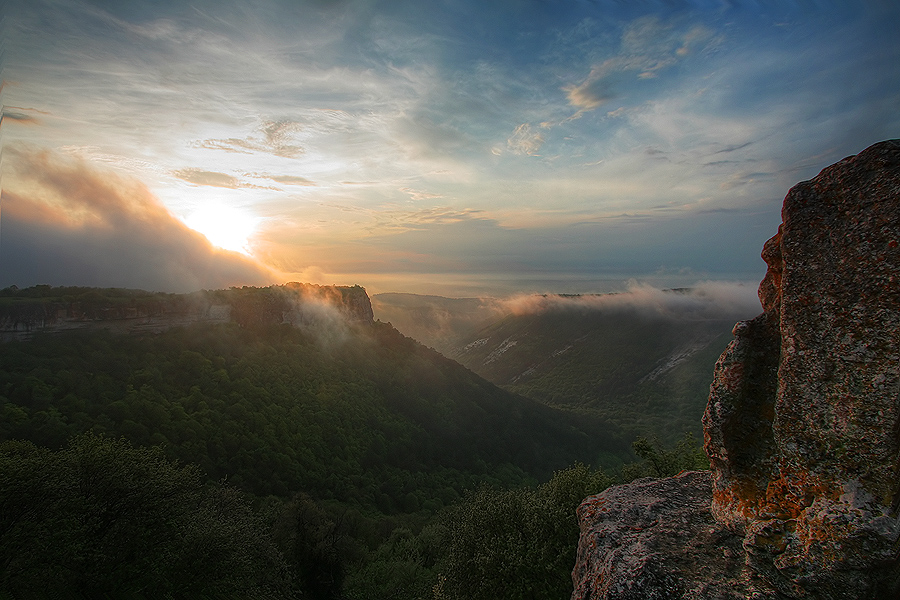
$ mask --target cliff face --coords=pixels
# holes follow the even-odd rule
[[[713,529],[740,542],[740,573],[720,570],[708,576],[727,580],[741,597],[796,598],[892,598],[900,594],[900,517],[900,209],[900,140],[885,141],[823,170],[816,178],[796,185],[785,198],[780,231],[764,245],[763,257],[769,268],[759,290],[764,314],[735,326],[734,338],[717,363],[704,421],[705,447],[711,463],[711,491],[669,484],[668,495],[691,497],[709,507]],[[603,559],[589,548],[599,546],[598,523],[586,507],[601,500],[588,499],[580,510],[582,532],[573,598],[620,598],[602,591],[618,576],[607,569],[589,581],[577,575]],[[645,598],[717,598],[676,571],[669,575],[682,582],[682,594],[659,589]],[[703,550],[713,563],[722,551],[706,544]],[[617,582],[627,588],[642,582],[640,576]]]
[[[896,564],[900,491],[898,440],[900,424],[900,173],[900,141],[882,143],[826,169],[812,180],[795,186],[785,198],[780,232],[767,242],[763,255],[770,268],[759,290],[765,314],[736,328],[736,338],[717,366],[704,423],[714,478],[713,511],[718,520],[743,536],[751,564],[785,593],[800,595],[807,589],[828,589],[832,597],[854,597],[900,575]]]
[[[244,326],[272,323],[289,323],[296,326],[324,325],[335,321],[356,322],[373,322],[372,307],[364,288],[357,286],[324,286],[300,283],[289,283],[282,286],[233,288],[184,294],[157,294],[135,290],[37,287],[24,290],[6,289],[0,299],[0,340],[23,339],[38,331],[51,332],[78,329],[107,329],[123,333],[152,332],[197,322],[223,323],[232,321]]]

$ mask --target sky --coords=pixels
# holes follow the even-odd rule
[[[708,281],[759,282],[765,273],[761,245],[778,230],[782,200],[791,186],[880,140],[900,137],[900,2],[619,2],[611,0],[399,0],[123,1],[31,0],[2,8],[2,205],[0,209],[0,285],[89,285],[175,291],[292,282],[365,286],[370,293],[399,292],[461,296],[539,292],[596,293],[640,285],[679,287]]]

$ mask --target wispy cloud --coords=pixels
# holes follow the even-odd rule
[[[301,129],[301,124],[290,121],[266,121],[261,124],[258,130],[258,134],[244,138],[210,139],[194,142],[195,147],[230,152],[251,154],[255,152],[266,153],[285,158],[295,158],[303,154],[304,149],[293,141],[293,135]]]
[[[621,70],[621,61],[616,59],[609,59],[600,64],[593,66],[587,78],[579,84],[562,88],[566,91],[570,104],[582,110],[592,110],[598,108],[616,96],[610,76]]]
[[[24,125],[38,125],[42,124],[42,119],[37,115],[48,115],[49,113],[31,108],[25,108],[13,106],[4,106],[0,120],[9,120]]]
[[[173,175],[179,179],[195,185],[202,186],[216,187],[230,189],[239,189],[243,188],[252,189],[275,189],[270,186],[261,186],[244,181],[234,176],[224,173],[212,171],[207,171],[197,168],[184,168],[173,171]]]
[[[275,175],[267,177],[271,180],[285,185],[298,186],[315,186],[316,183],[304,177],[289,175]]]
[[[230,175],[224,173],[212,172],[194,168],[177,169],[173,174],[178,178],[193,184],[234,189],[240,187],[240,181],[236,178]]]
[[[409,195],[411,199],[415,201],[436,199],[442,197],[442,195],[428,192],[408,187],[405,187],[400,189]]]
[[[533,155],[537,154],[544,142],[544,138],[541,132],[532,130],[531,125],[526,123],[518,126],[507,141],[507,148],[512,152],[516,154]]]
[[[449,207],[436,207],[397,215],[397,218],[401,223],[422,225],[423,224],[442,224],[457,223],[474,219],[484,219],[484,211],[471,209],[460,210]]]
[[[684,27],[673,22],[666,22],[655,16],[648,16],[637,19],[626,27],[621,36],[619,50],[615,55],[593,65],[587,77],[580,83],[563,87],[570,103],[581,111],[589,111],[600,107],[621,94],[618,88],[629,79],[645,80],[657,78],[661,72],[672,67],[692,54],[716,40],[712,31],[701,25]]]

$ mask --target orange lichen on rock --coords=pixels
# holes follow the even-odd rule
[[[895,342],[900,336],[900,252],[893,245],[900,220],[900,141],[887,141],[829,167],[812,180],[794,186],[785,199],[779,232],[765,243],[762,255],[769,268],[758,290],[764,314],[735,328],[735,339],[717,364],[704,422],[706,445],[713,471],[712,510],[718,521],[743,536],[750,566],[786,597],[878,598],[897,593],[900,521],[894,499],[900,497],[900,353]]]
[[[900,140],[889,140],[836,163],[811,180],[796,185],[785,198],[779,232],[765,243],[762,254],[769,268],[758,290],[763,314],[734,326],[734,338],[717,361],[704,418],[704,448],[710,460],[709,492],[702,489],[700,477],[637,483],[604,492],[604,511],[581,510],[582,541],[575,573],[576,599],[690,598],[695,600],[731,598],[844,600],[900,598],[900,267]],[[679,531],[692,547],[669,544],[662,548],[656,533],[672,527],[665,519],[679,519]],[[699,574],[691,561],[705,563],[713,571]],[[654,514],[660,525],[647,526],[647,515]]]

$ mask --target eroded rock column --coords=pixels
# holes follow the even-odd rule
[[[815,179],[794,186],[784,201],[780,233],[769,241],[763,254],[770,269],[759,290],[765,314],[735,327],[736,338],[719,360],[704,423],[714,478],[713,515],[743,538],[749,564],[782,592],[798,598],[880,597],[897,589],[898,569],[900,438],[900,141],[887,141],[825,169]]]
[[[764,245],[763,257],[769,268],[758,290],[764,313],[735,327],[735,338],[717,362],[704,421],[705,445],[712,471],[615,487],[584,501],[579,510],[581,536],[573,578],[576,600],[659,598],[717,600],[724,598],[843,600],[847,598],[876,600],[900,598],[900,256],[900,139],[882,142],[824,169],[816,178],[793,187],[784,201],[780,231]]]

